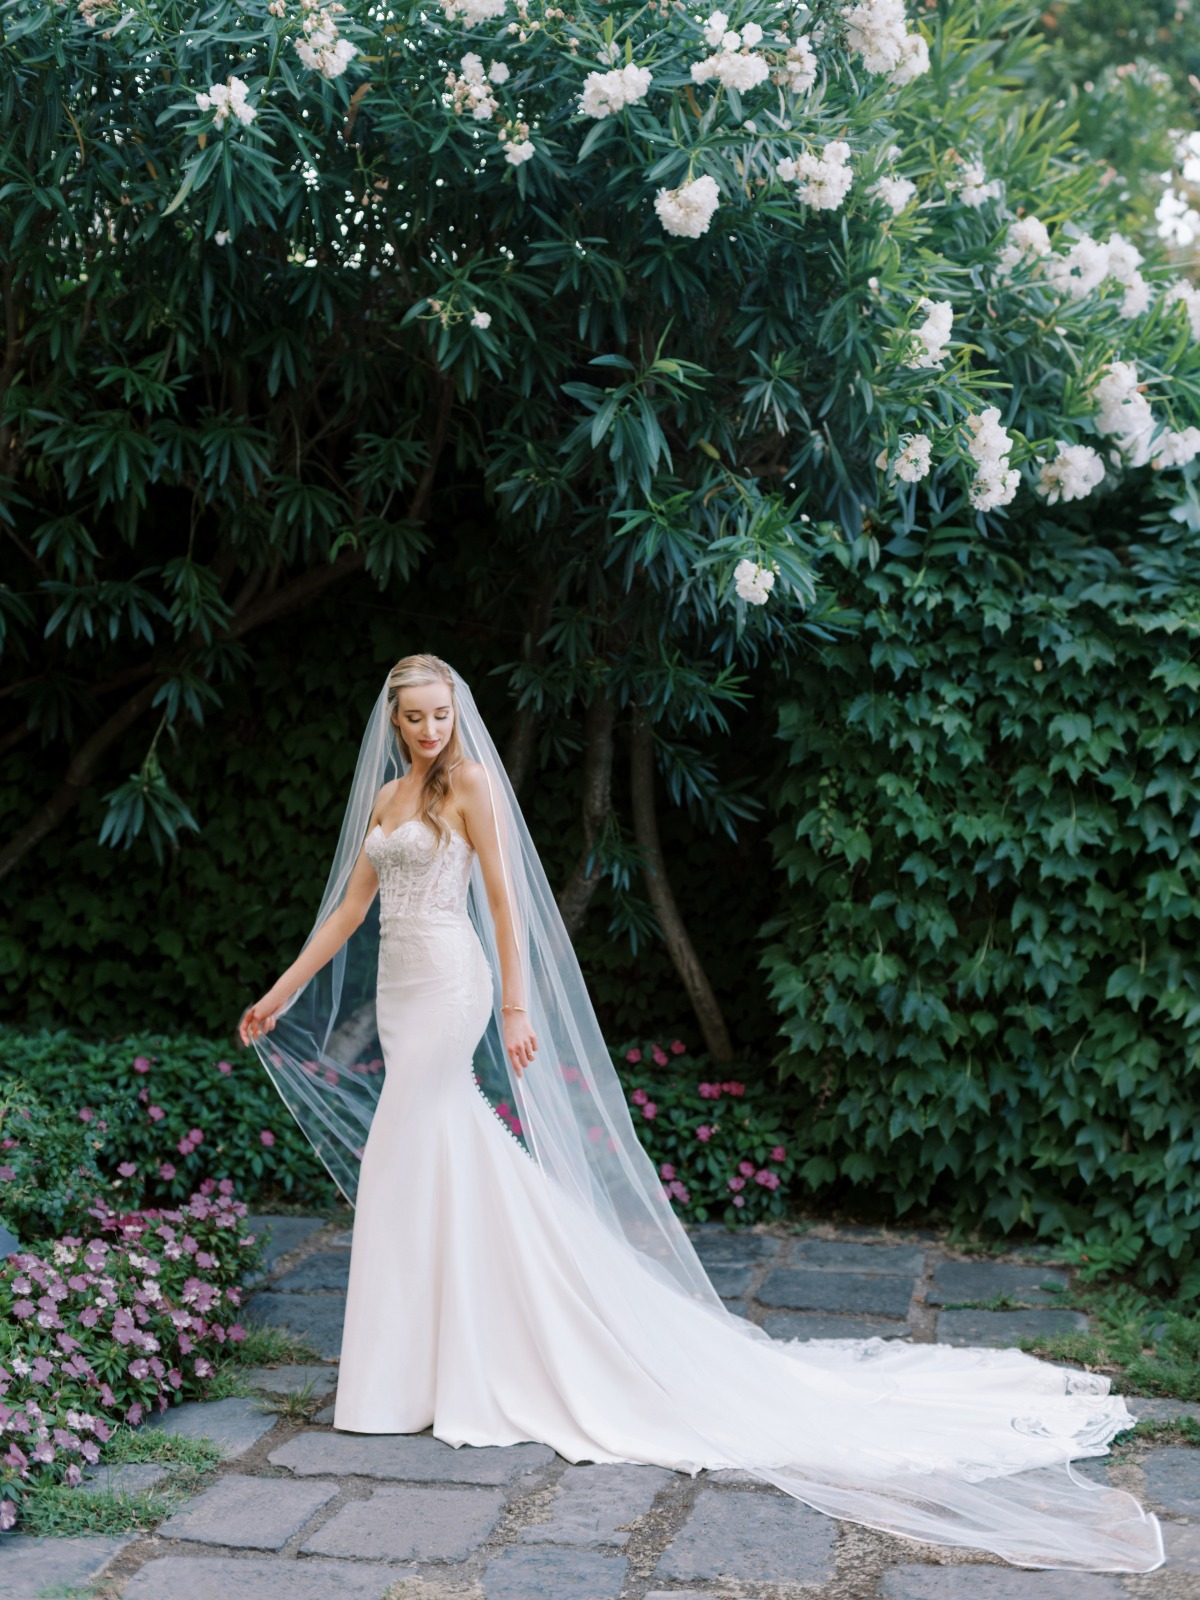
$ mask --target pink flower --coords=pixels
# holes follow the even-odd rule
[[[663,1066],[667,1064],[668,1060],[668,1056],[660,1047],[656,1045],[653,1051],[653,1059],[656,1065]]]
[[[652,1119],[657,1115],[657,1104],[649,1100],[642,1108],[642,1113],[645,1118]]]
[[[140,1074],[147,1074],[150,1070],[151,1064],[149,1059],[144,1056],[139,1056],[134,1059],[133,1066],[133,1070]]]
[[[755,1173],[755,1181],[769,1190],[773,1190],[779,1187],[781,1180],[777,1174],[767,1169],[762,1169]]]
[[[670,1180],[675,1178],[676,1172],[674,1166],[669,1163],[663,1163],[660,1167],[660,1174],[662,1178]]]
[[[201,1129],[194,1128],[186,1135],[190,1139],[194,1146],[198,1146],[203,1140],[204,1135]]]
[[[218,1189],[219,1193],[226,1196],[231,1195],[234,1191],[234,1184],[232,1180],[228,1178],[222,1178],[218,1184]]]
[[[192,1142],[189,1137],[185,1136],[178,1143],[177,1149],[181,1154],[185,1156],[190,1154],[194,1147]]]
[[[638,1064],[642,1059],[642,1053],[640,1049],[632,1048],[626,1052],[625,1059],[632,1064]]]
[[[16,1503],[10,1499],[0,1500],[0,1531],[7,1531],[15,1525],[16,1519]]]
[[[160,1107],[156,1105],[149,1105],[147,1113],[150,1119],[155,1122],[162,1120],[165,1116],[164,1110]]]
[[[770,1151],[770,1159],[776,1161],[783,1161],[786,1157],[786,1152],[785,1147],[781,1145],[777,1145]]]
[[[325,1069],[324,1076],[326,1082],[331,1086],[336,1086],[339,1081],[339,1074],[334,1068],[330,1067]]]
[[[633,1091],[630,1098],[634,1104],[645,1106],[649,1099],[648,1093],[643,1088],[638,1088]]]
[[[701,1098],[714,1099],[720,1098],[721,1092],[721,1086],[714,1084],[705,1082],[701,1082],[698,1087],[698,1091]]]
[[[163,1162],[160,1166],[159,1171],[159,1175],[162,1180],[168,1182],[172,1181],[176,1175],[176,1168],[171,1162]]]
[[[121,1177],[126,1178],[135,1175],[137,1168],[135,1162],[125,1161],[118,1165],[118,1172]]]
[[[275,1135],[269,1130],[263,1130],[260,1134],[260,1141],[262,1145],[269,1148],[275,1145]]]
[[[0,1181],[11,1181],[16,1177],[15,1169],[8,1165],[0,1166]]]
[[[224,1075],[229,1075],[232,1071],[231,1063],[225,1061],[221,1061],[216,1064],[217,1071]]]
[[[573,1066],[563,1064],[561,1069],[564,1080],[568,1083],[573,1083],[579,1079],[580,1075],[579,1070]]]
[[[677,1039],[671,1043],[670,1047],[671,1053],[678,1055],[686,1052],[686,1047],[681,1040]]]
[[[752,1176],[755,1171],[754,1163],[744,1160],[739,1163],[738,1171],[746,1177]]]
[[[723,1091],[733,1096],[740,1096],[745,1094],[745,1085],[740,1082],[732,1081],[723,1084],[720,1086]]]
[[[511,1119],[510,1126],[514,1135],[520,1135],[522,1129],[522,1125],[519,1119],[515,1117]]]
[[[735,1192],[745,1187],[745,1178],[740,1176],[735,1175],[728,1178],[728,1187]]]
[[[213,1369],[210,1363],[204,1357],[197,1357],[194,1363],[194,1369],[195,1375],[199,1378],[206,1378],[212,1375]]]
[[[700,1125],[696,1131],[696,1137],[703,1142],[707,1142],[712,1137],[713,1129],[708,1125]]]
[[[744,1196],[738,1194],[733,1197],[732,1203],[736,1207],[743,1207],[745,1204]]]
[[[79,1109],[78,1115],[80,1120],[87,1123],[92,1121],[95,1114],[91,1107],[85,1106]]]

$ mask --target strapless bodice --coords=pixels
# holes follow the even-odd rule
[[[379,878],[381,931],[385,937],[401,923],[405,925],[466,918],[467,893],[475,849],[454,829],[447,844],[440,845],[425,822],[415,817],[407,819],[388,835],[377,825],[365,840],[365,850]]]

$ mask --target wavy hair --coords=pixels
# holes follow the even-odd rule
[[[452,831],[440,813],[451,788],[451,771],[466,754],[459,736],[458,711],[451,668],[441,659],[431,654],[419,653],[406,656],[397,662],[388,675],[387,690],[388,715],[396,729],[398,739],[410,762],[412,758],[404,739],[400,721],[400,693],[403,688],[441,682],[448,688],[453,714],[451,737],[435,758],[425,779],[415,815],[428,825],[441,845],[448,846]]]

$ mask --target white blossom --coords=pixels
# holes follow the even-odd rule
[[[676,190],[658,189],[654,203],[655,210],[665,231],[673,236],[698,238],[706,232],[719,203],[720,193],[715,181],[711,176],[705,175],[680,185]]]
[[[216,244],[223,246],[229,242],[231,235],[229,231],[225,230],[219,230],[214,233],[214,240]]]
[[[452,72],[447,74],[446,85],[452,91],[454,110],[459,113],[469,110],[474,120],[489,121],[498,109],[498,103],[493,96],[485,74],[481,57],[473,52],[467,52],[460,60],[461,78]]]
[[[900,60],[896,67],[889,75],[889,83],[896,88],[903,87],[929,71],[930,61],[927,42],[921,34],[911,33],[906,35],[901,48]]]
[[[1008,504],[1014,498],[1020,483],[1020,473],[1010,466],[1011,439],[999,422],[1000,414],[998,407],[988,407],[981,413],[968,417],[965,423],[971,434],[967,449],[977,464],[977,473],[969,491],[969,499],[974,509],[986,511]]]
[[[1162,434],[1154,444],[1151,465],[1157,470],[1188,465],[1200,452],[1200,429],[1190,426],[1181,431],[1168,430]]]
[[[1115,361],[1104,366],[1092,392],[1097,405],[1096,424],[1101,433],[1113,438],[1116,444],[1116,459],[1124,459],[1130,466],[1143,466],[1151,459],[1150,441],[1155,426],[1150,403],[1140,391],[1137,371],[1134,363]]]
[[[1046,276],[1051,285],[1059,291],[1076,299],[1081,299],[1102,283],[1109,273],[1109,248],[1085,234],[1074,243],[1064,256],[1053,256],[1046,264]]]
[[[492,319],[490,314],[485,311],[479,310],[473,310],[471,317],[471,323],[474,327],[485,330],[490,327]]]
[[[295,49],[303,64],[328,79],[340,77],[358,51],[355,45],[339,36],[337,17],[346,11],[340,0],[329,0],[329,4],[321,5],[318,0],[300,0],[304,16],[302,23],[303,37],[295,39]]]
[[[1141,252],[1121,234],[1113,232],[1108,241],[1108,275],[1126,290],[1119,310],[1123,319],[1142,315],[1150,305],[1150,285],[1139,270],[1143,260]]]
[[[1007,242],[998,259],[998,267],[1001,275],[1007,276],[1023,261],[1045,257],[1051,254],[1052,248],[1047,228],[1038,218],[1030,216],[1015,222],[1008,230]]]
[[[757,23],[751,22],[744,25],[741,31],[742,42],[746,47],[753,48],[759,44],[763,37],[763,30]]]
[[[880,178],[870,186],[868,193],[878,198],[896,215],[901,214],[917,191],[917,185],[910,180],[902,177],[885,177]]]
[[[778,176],[785,181],[797,181],[799,198],[816,209],[837,209],[843,202],[852,182],[853,173],[848,164],[851,152],[848,143],[834,139],[824,146],[821,157],[807,152],[794,159],[786,157],[778,163],[776,169]]]
[[[1185,279],[1179,279],[1166,290],[1162,302],[1166,307],[1181,301],[1185,306],[1193,337],[1200,340],[1200,289]]]
[[[536,152],[533,144],[530,140],[526,139],[519,142],[510,140],[505,142],[504,146],[506,162],[514,166],[518,166],[532,159]]]
[[[460,18],[465,27],[470,28],[480,23],[503,16],[508,0],[440,0],[441,6],[448,20],[453,21]]]
[[[861,56],[866,71],[874,73],[889,73],[898,66],[903,56],[907,29],[903,0],[860,0],[843,11],[849,49]]]
[[[620,111],[626,106],[640,102],[649,91],[652,75],[649,70],[630,63],[624,67],[603,73],[591,72],[586,77],[579,107],[581,114],[600,119]]]
[[[750,604],[764,605],[775,582],[775,571],[748,559],[740,560],[734,570],[734,579],[737,596]]]
[[[818,71],[817,57],[808,38],[800,38],[787,49],[783,66],[772,74],[773,81],[780,86],[785,86],[795,95],[806,94],[814,86]]]
[[[766,80],[770,73],[769,65],[763,57],[752,52],[724,49],[690,67],[693,82],[701,84],[715,78],[726,88],[741,92],[747,92]]]
[[[1102,482],[1105,475],[1103,459],[1097,451],[1089,446],[1059,442],[1054,460],[1038,459],[1037,489],[1051,505],[1085,498]]]
[[[272,0],[267,9],[270,14],[277,18],[281,18],[285,15],[286,9],[286,0]]]
[[[207,92],[195,95],[196,106],[202,111],[212,109],[215,126],[220,128],[231,115],[245,127],[254,122],[257,112],[248,102],[248,90],[244,81],[232,75],[224,84],[213,84]]]
[[[890,477],[895,477],[907,482],[919,482],[931,471],[932,440],[925,434],[915,434],[908,437],[908,441],[887,468]],[[876,464],[886,464],[886,450],[881,462]]]
[[[953,310],[950,302],[938,302],[923,296],[918,303],[918,310],[926,312],[924,322],[911,331],[922,347],[905,362],[906,366],[914,368],[939,367],[945,359],[953,321]]]
[[[511,76],[510,67],[503,61],[494,61],[489,65],[488,76],[492,83],[502,86]]]
[[[729,19],[726,13],[719,11],[714,11],[704,26],[704,36],[707,44],[714,49],[718,48],[728,29]]]
[[[999,180],[987,180],[985,171],[981,163],[973,161],[963,163],[961,174],[955,186],[960,199],[967,205],[978,209],[990,199],[1000,199],[1003,194],[1003,183]]]

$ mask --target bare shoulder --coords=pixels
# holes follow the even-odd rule
[[[399,779],[393,779],[383,785],[377,793],[372,812],[372,818],[377,819],[396,793]]]
[[[454,769],[453,783],[461,801],[468,803],[486,796],[489,789],[489,781],[483,764],[465,757]]]

